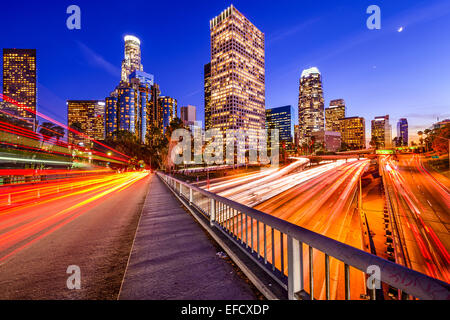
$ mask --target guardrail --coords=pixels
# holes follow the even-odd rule
[[[450,300],[450,286],[446,283],[400,265],[337,241],[275,217],[194,186],[158,171],[158,176],[174,191],[205,216],[210,221],[210,225],[219,229],[286,290],[289,299],[314,299],[314,278],[317,274],[317,270],[314,266],[314,254],[323,254],[324,264],[325,298],[330,300],[330,258],[334,258],[344,266],[344,280],[345,299],[350,300],[350,267],[359,270],[368,276],[373,284],[374,278],[372,274],[373,266],[377,266],[380,272],[378,280],[402,291],[416,298],[425,299]],[[375,289],[371,289],[370,296],[373,300],[376,296]],[[309,285],[305,285],[305,278],[307,278]]]

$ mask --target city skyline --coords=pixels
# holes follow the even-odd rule
[[[0,113],[0,300],[119,300],[178,301],[178,307],[156,306],[169,318],[281,317],[272,300],[301,300],[308,305],[316,300],[387,300],[450,300],[450,84],[450,43],[442,36],[450,32],[450,2],[446,0],[408,0],[400,3],[384,0],[371,4],[351,0],[312,2],[304,0],[290,1],[240,0],[236,3],[222,1],[122,2],[81,0],[77,4],[25,1],[7,4],[0,26],[7,32],[2,41]],[[298,312],[299,303],[288,303],[293,312]]]
[[[281,46],[288,48],[290,42],[300,38],[313,29],[319,33],[317,40],[325,40],[324,32],[330,24],[322,18],[307,20],[296,27],[284,28],[269,23],[263,18],[270,10],[259,9],[244,3],[232,3],[267,35],[266,94],[265,108],[290,104],[297,107],[298,81],[302,69],[317,65],[322,74],[325,105],[337,98],[345,98],[348,116],[360,116],[369,121],[380,113],[389,114],[393,123],[402,118],[408,118],[410,140],[417,140],[416,131],[430,127],[437,119],[442,120],[449,117],[448,109],[449,94],[442,89],[448,75],[442,73],[443,81],[429,81],[423,84],[422,92],[416,93],[419,79],[408,79],[408,71],[403,75],[394,71],[399,68],[393,65],[399,58],[399,53],[394,50],[382,53],[377,49],[378,59],[371,55],[370,59],[346,59],[346,63],[338,68],[329,66],[334,61],[339,62],[345,57],[367,53],[369,43],[385,46],[395,41],[411,47],[413,39],[418,38],[426,42],[425,36],[436,23],[444,28],[450,28],[444,17],[450,13],[450,7],[441,1],[434,1],[426,6],[422,3],[411,6],[392,5],[382,1],[379,6],[388,13],[383,19],[382,30],[370,31],[365,26],[365,8],[350,9],[345,1],[338,9],[352,17],[351,24],[355,26],[356,15],[360,16],[357,30],[369,39],[360,38],[348,48],[344,45],[333,52],[322,55],[314,55],[316,47],[303,51],[307,57],[299,59],[293,50],[289,58],[289,63],[277,58]],[[92,43],[93,35],[87,35],[86,30],[93,34],[99,28],[88,19],[93,6],[82,2],[80,6],[85,18],[81,31],[61,30],[58,34],[64,33],[63,45],[56,49],[47,43],[48,48],[34,40],[12,39],[8,33],[4,40],[3,47],[37,48],[38,82],[38,110],[65,122],[65,101],[69,99],[104,99],[120,77],[121,58],[116,57],[123,55],[122,38],[125,32],[138,36],[146,50],[141,51],[147,72],[157,75],[159,84],[166,89],[164,93],[178,100],[179,105],[196,105],[199,120],[203,122],[203,66],[209,60],[208,21],[231,4],[226,2],[205,5],[206,13],[199,14],[202,18],[192,26],[201,36],[193,40],[197,49],[183,51],[190,57],[191,64],[173,74],[173,67],[180,65],[179,61],[171,60],[172,65],[161,55],[152,58],[156,44],[139,22],[132,28],[129,21],[125,21],[123,27],[118,26],[106,36],[96,37],[96,43]],[[434,64],[422,50],[416,50],[415,56],[422,54],[421,64],[416,67],[417,71],[429,71]],[[293,8],[304,6],[306,10],[297,20],[318,14],[315,5],[295,4]],[[285,10],[289,7],[285,2],[276,6],[275,14],[286,13],[285,25],[294,20],[291,13]],[[421,15],[405,26],[401,34],[392,26],[406,22],[405,18],[421,10]],[[54,55],[69,50],[75,51],[64,58],[54,59],[55,69],[47,67]],[[169,74],[183,80],[191,74],[193,81],[181,81],[177,84],[169,83]],[[441,42],[432,43],[436,56],[448,45]],[[346,24],[344,28],[338,28],[337,33],[345,38],[350,33],[350,26]],[[178,35],[173,33],[174,26],[165,31],[165,37],[176,39]],[[389,84],[400,79],[404,80],[394,89]],[[326,16],[336,8],[331,6],[323,15]],[[366,137],[370,136],[369,123],[366,123]],[[440,60],[444,69],[448,67],[446,60]],[[412,57],[407,56],[404,65],[409,64]],[[21,34],[21,27],[10,34]],[[62,88],[61,79],[66,79],[64,86],[73,88]],[[366,69],[358,69],[357,65],[362,65],[363,60]],[[202,58],[191,59],[194,52]],[[66,64],[68,59],[76,63],[71,66]],[[383,83],[380,77],[391,76]],[[202,2],[196,2],[190,10],[195,8]],[[366,81],[356,83],[360,76]],[[55,53],[49,54],[49,48],[54,48]],[[74,72],[69,71],[76,65],[78,70]],[[49,77],[56,79],[60,82],[55,84]],[[374,95],[374,88],[382,93]],[[346,81],[351,75],[355,81]],[[7,10],[15,10],[13,5]],[[406,95],[409,99],[401,100]],[[422,76],[430,76],[425,72]],[[393,136],[397,136],[394,128]],[[49,24],[57,23],[50,20]]]

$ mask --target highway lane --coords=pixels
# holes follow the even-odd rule
[[[417,155],[399,155],[397,162],[391,157],[382,157],[381,162],[393,203],[396,225],[400,233],[399,237],[401,248],[397,251],[398,262],[408,266],[418,271],[450,283],[450,257],[449,253],[450,243],[450,196],[448,192],[448,186],[443,186],[436,182],[434,178],[424,170]]]
[[[115,299],[119,289],[140,212],[140,208],[145,198],[149,180],[147,173],[136,172],[90,177],[82,181],[61,181],[59,192],[47,190],[41,197],[30,200],[27,194],[34,195],[39,187],[46,188],[58,188],[53,184],[40,184],[22,189],[22,197],[13,196],[13,204],[0,206],[0,299]],[[66,286],[67,277],[66,270],[69,265],[80,265],[82,289],[78,290],[68,290]]]

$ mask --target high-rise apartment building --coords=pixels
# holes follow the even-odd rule
[[[232,5],[210,21],[211,51],[211,127],[219,129],[223,132],[228,129],[242,129],[250,136],[256,137],[256,130],[263,130],[265,126],[265,37],[263,33]]]
[[[6,96],[5,99],[10,98],[18,102],[28,109],[32,110],[32,113],[19,106],[18,108],[19,116],[25,120],[33,123],[34,128],[36,123],[36,115],[35,115],[37,103],[37,77],[36,54],[36,49],[3,49],[3,94]]]
[[[121,82],[128,82],[130,74],[137,70],[139,71],[143,71],[143,67],[141,63],[141,58],[140,41],[137,37],[130,35],[126,35],[124,38],[125,43],[124,50],[124,60],[122,61],[121,76]]]
[[[338,99],[334,100],[331,100],[328,108],[325,109],[325,130],[328,131],[340,132],[340,126],[339,128],[340,121],[338,120],[345,118],[346,116],[346,110],[345,103],[344,99]]]
[[[158,99],[158,104],[160,105],[162,112],[163,127],[163,131],[164,133],[166,129],[170,124],[170,122],[174,120],[177,116],[177,100],[171,97],[165,96],[160,96]]]
[[[209,64],[204,65],[204,114],[205,126],[205,130],[207,130],[211,128],[211,63],[207,63]]]
[[[105,127],[104,123],[105,111],[105,102],[100,100],[67,100],[68,126],[86,135],[90,138],[96,140],[103,140],[105,137]],[[68,139],[69,143],[74,144],[84,143],[86,146],[90,143],[89,139],[81,135],[79,135],[69,131]]]
[[[340,124],[341,142],[343,143],[350,149],[358,150],[359,149],[366,149],[365,132],[365,119],[362,117],[347,117],[340,120]]]
[[[310,137],[313,132],[324,130],[324,101],[321,75],[319,71],[316,67],[314,67],[303,70],[300,80],[299,89],[298,114],[299,124],[299,131],[300,139],[304,140]]]
[[[392,145],[391,136],[391,126],[389,123],[389,115],[384,115],[386,116],[381,116],[375,117],[375,119],[371,121],[371,137],[374,144],[377,149],[382,148],[390,148]]]
[[[397,125],[397,140],[398,146],[408,146],[409,141],[408,140],[408,122],[406,118],[402,118],[398,120]]]
[[[292,121],[293,109],[291,105],[286,105],[288,106],[284,106],[270,109],[266,109],[266,129],[269,135],[271,134],[271,130],[275,129],[279,129],[279,141],[281,142],[292,143]]]

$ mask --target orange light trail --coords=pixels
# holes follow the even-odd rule
[[[117,193],[119,193],[148,176],[148,173],[142,172],[129,172],[131,173],[113,174],[105,176],[91,177],[83,181],[78,181],[73,184],[77,187],[73,190],[68,186],[73,183],[68,182],[64,186],[64,191],[60,194],[50,191],[45,198],[38,201],[32,201],[28,202],[22,199],[21,203],[14,207],[2,206],[2,210],[0,214],[0,262],[2,262],[20,251],[59,229],[99,204],[105,199]],[[56,186],[50,186],[50,190]],[[31,188],[31,193],[35,190]]]

